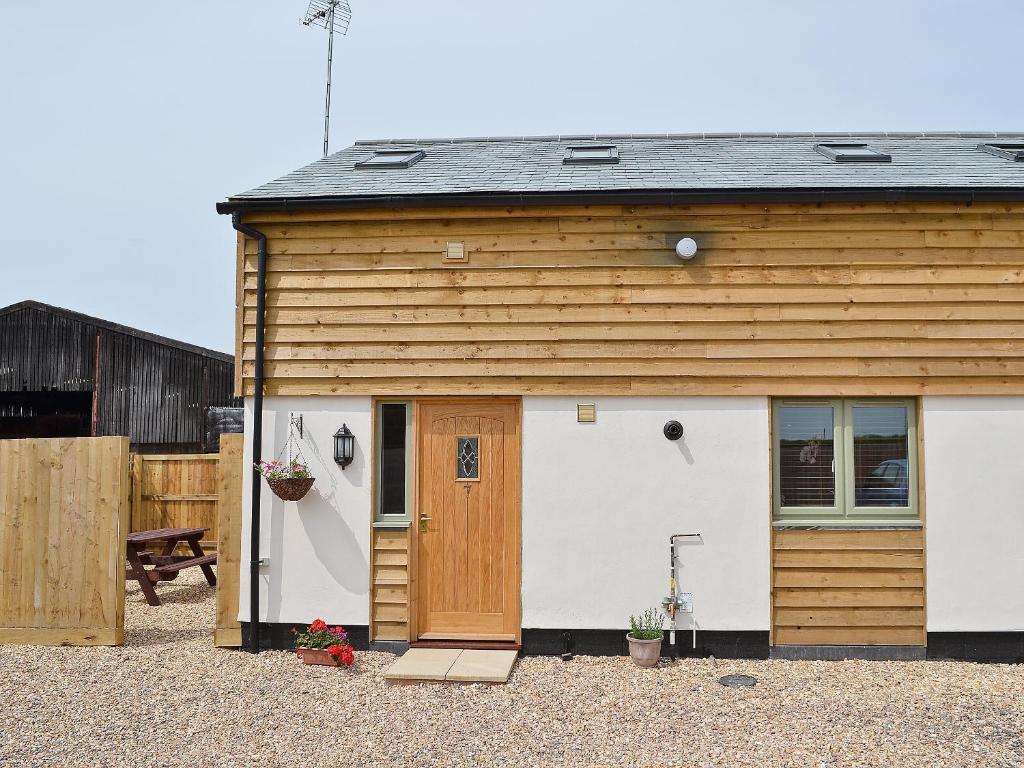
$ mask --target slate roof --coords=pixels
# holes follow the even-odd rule
[[[359,141],[354,145],[275,180],[232,197],[218,207],[221,212],[279,204],[300,206],[313,201],[381,203],[389,198],[395,206],[412,199],[440,203],[455,196],[480,196],[572,198],[579,196],[662,192],[716,194],[798,191],[832,194],[842,190],[848,199],[873,198],[869,191],[907,191],[912,198],[915,191],[989,190],[991,199],[1020,199],[1024,193],[1024,163],[993,156],[977,149],[979,143],[995,140],[1024,142],[1024,133],[782,133],[653,135],[603,135]],[[892,156],[892,163],[836,163],[815,151],[814,144],[831,141],[863,142]],[[563,165],[566,147],[589,143],[615,144],[621,159],[616,165]],[[371,156],[375,149],[423,149],[425,157],[408,169],[356,169],[354,164]]]

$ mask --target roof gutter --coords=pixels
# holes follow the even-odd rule
[[[231,198],[216,205],[218,213],[227,214],[274,211],[374,208],[392,209],[433,207],[583,205],[667,205],[788,203],[819,204],[833,202],[944,202],[970,205],[975,202],[1024,202],[1024,187],[829,187],[829,188],[648,190],[619,190],[515,193],[501,192],[438,193],[432,194],[249,198]]]
[[[253,406],[253,425],[251,441],[251,510],[249,560],[250,582],[250,623],[249,650],[253,653],[260,652],[259,588],[261,507],[260,498],[262,485],[260,472],[257,468],[262,456],[264,357],[266,273],[267,255],[267,236],[262,232],[241,222],[241,214],[236,212],[232,214],[232,224],[234,229],[244,235],[256,239],[258,247],[257,292],[255,342],[254,397]],[[241,366],[243,360],[239,359],[236,364]]]

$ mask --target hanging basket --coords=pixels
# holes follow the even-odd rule
[[[309,491],[315,482],[315,478],[309,477],[303,478],[291,478],[267,479],[268,484],[272,492],[279,498],[286,501],[297,501],[302,499]]]

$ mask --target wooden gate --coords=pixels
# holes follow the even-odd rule
[[[217,551],[218,542],[217,520],[218,484],[218,454],[196,454],[156,455],[134,454],[132,458],[133,492],[132,503],[131,530],[136,531],[169,528],[201,527],[210,529],[201,544],[206,552]]]
[[[129,465],[128,438],[121,437],[0,440],[0,643],[47,645],[122,645],[124,629],[125,538],[129,527]]]

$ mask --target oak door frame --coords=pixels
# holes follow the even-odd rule
[[[440,402],[456,404],[497,403],[508,403],[515,405],[517,426],[516,435],[517,460],[515,464],[516,477],[511,485],[509,500],[514,503],[515,515],[514,531],[516,540],[514,566],[514,577],[516,584],[514,607],[516,618],[515,642],[521,645],[522,641],[522,430],[523,419],[522,398],[517,396],[434,396],[411,398],[413,409],[414,448],[413,515],[410,525],[409,577],[408,638],[410,643],[418,640],[419,630],[418,591],[420,490],[423,466],[420,447],[422,419],[420,405],[425,402]]]

